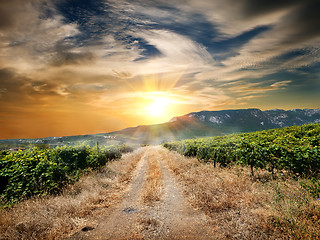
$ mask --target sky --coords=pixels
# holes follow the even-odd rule
[[[272,109],[320,108],[320,2],[315,0],[283,0],[279,1],[259,0],[118,0],[0,0],[0,139],[62,136],[108,132],[144,124],[154,124],[169,121],[172,117],[203,110],[215,110],[247,108]]]

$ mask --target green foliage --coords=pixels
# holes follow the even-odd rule
[[[320,172],[320,124],[311,124],[307,125],[290,127],[250,133],[236,134],[191,140],[186,140],[168,143],[162,145],[170,150],[176,151],[186,156],[195,157],[205,162],[212,161],[218,162],[222,166],[227,166],[235,163],[251,167],[253,173],[253,168],[269,169],[272,173],[275,169],[280,170],[285,170],[294,174],[309,177],[319,176]]]
[[[308,181],[304,181],[300,182],[300,185],[310,192],[310,193],[313,197],[318,199],[319,201],[320,199],[320,179],[312,178]]]
[[[106,162],[121,157],[121,153],[129,151],[133,149],[124,145],[118,146],[110,146],[101,148],[95,147],[83,146],[78,148],[65,146],[51,149],[45,148],[31,148],[26,150],[12,151],[0,151],[0,203],[9,205],[18,201],[29,198],[32,196],[40,196],[59,193],[65,185],[78,179],[82,171],[89,169],[96,169],[106,164]]]
[[[2,186],[1,199],[5,202],[14,202],[20,199],[30,198],[33,195],[39,195],[39,196],[51,193],[58,193],[64,184],[65,185],[68,181],[65,168],[50,160],[50,153],[46,150],[31,149],[29,150],[12,152],[1,159],[0,164],[0,176],[6,186]]]

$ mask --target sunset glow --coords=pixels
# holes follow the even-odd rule
[[[168,98],[160,96],[155,96],[152,103],[146,109],[146,111],[150,116],[154,117],[158,117],[160,116],[165,117],[165,116],[167,113],[167,109],[169,106],[170,102]]]
[[[320,32],[319,28],[320,16],[316,10],[320,8],[318,1],[271,1],[239,0],[235,6],[233,0],[174,0],[170,1],[92,0],[13,0],[0,2],[0,124],[0,139],[11,138],[30,138],[108,132],[139,125],[159,123],[169,121],[172,117],[203,110],[217,110],[247,108],[271,109],[320,108]]]

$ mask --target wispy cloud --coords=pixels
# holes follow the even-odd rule
[[[0,2],[0,107],[2,117],[9,116],[3,113],[28,111],[35,112],[45,106],[53,109],[70,107],[94,110],[114,115],[134,109],[143,91],[160,91],[172,94],[177,103],[189,110],[228,108],[249,104],[253,105],[259,97],[264,99],[271,98],[274,93],[283,93],[283,102],[291,91],[311,99],[320,88],[319,80],[320,32],[319,2],[315,0],[256,1],[252,0],[174,0],[170,1],[160,0],[151,1],[139,0],[102,0],[84,1],[62,0],[13,0]],[[285,107],[292,98],[288,99]]]

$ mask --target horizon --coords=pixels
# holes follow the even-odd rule
[[[259,2],[252,0],[239,0],[236,5],[232,0],[175,0],[168,2],[161,0],[152,1],[140,0],[14,0],[0,2],[0,139],[42,138],[107,133],[135,126],[164,123],[175,117],[193,112],[256,108],[262,110],[320,109],[320,16],[317,11],[320,7],[317,0],[273,2]]]
[[[137,127],[144,126],[159,125],[169,123],[172,119],[182,117],[189,114],[205,112],[212,112],[240,110],[249,110],[256,109],[262,111],[271,111],[275,110],[284,111],[303,110],[320,110],[320,108],[313,108],[315,109],[308,108],[300,109],[302,108],[286,109],[276,109],[278,108],[272,109],[268,109],[264,110],[256,108],[249,108],[245,109],[241,108],[236,108],[238,109],[227,109],[211,111],[206,110],[202,110],[195,112],[191,112],[183,115],[177,116],[172,117],[172,118],[165,122],[158,123],[152,124],[144,124],[132,126],[128,126],[124,128],[118,129],[108,132],[87,133],[86,133],[70,135],[50,136],[39,137],[31,138],[18,138],[0,139],[1,140],[10,140],[29,139],[34,139],[53,138],[60,138],[74,136],[96,135],[101,134],[109,134],[115,132],[121,131],[126,129],[135,128]]]

